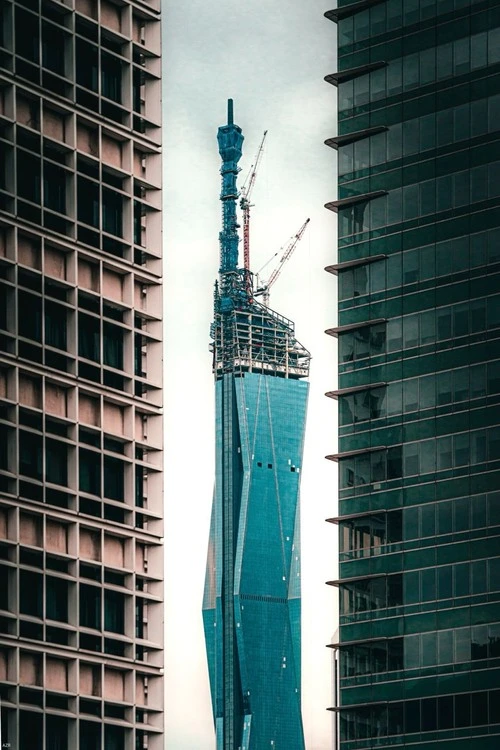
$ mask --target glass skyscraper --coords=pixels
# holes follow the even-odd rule
[[[203,611],[217,750],[304,750],[300,694],[300,548],[298,498],[308,390],[309,354],[296,340],[293,323],[256,300],[247,270],[237,268],[236,177],[243,139],[240,128],[232,123],[232,101],[227,126],[219,129],[219,145],[222,161],[223,230],[221,234],[221,269],[215,296],[214,323],[212,327],[216,397],[216,477],[209,545]]]
[[[328,457],[339,462],[339,517],[340,563],[338,586],[340,594],[340,636],[337,644],[339,687],[336,711],[340,750],[415,745],[424,750],[437,748],[496,750],[500,745],[500,201],[500,3],[457,0],[368,0],[345,4],[325,15],[338,24],[339,71],[325,79],[338,87],[339,134],[326,142],[338,151],[339,195],[326,207],[338,213],[338,262],[326,269],[339,276],[339,325],[327,331],[339,341],[339,385],[330,395],[339,400],[339,454]]]

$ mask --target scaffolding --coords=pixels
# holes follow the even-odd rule
[[[243,138],[241,130],[233,121],[233,102],[228,100],[228,124],[220,128],[218,133],[219,151],[222,159],[221,174],[222,230],[220,234],[220,258],[219,281],[215,284],[214,303],[214,321],[211,328],[213,360],[213,371],[216,379],[222,378],[224,374],[252,372],[287,378],[305,378],[309,375],[310,353],[296,340],[293,322],[254,299],[253,276],[248,268],[238,268],[238,225],[236,217],[236,203],[238,195],[236,182]],[[301,234],[294,238],[294,247]],[[307,221],[300,231],[304,231]]]
[[[212,347],[214,355],[214,374],[217,380],[225,373],[230,372],[237,374],[252,372],[272,375],[287,378],[305,378],[309,375],[310,354],[295,338],[293,322],[272,310],[254,301],[247,309],[235,310],[224,316],[216,313],[215,322],[212,332],[214,340]]]

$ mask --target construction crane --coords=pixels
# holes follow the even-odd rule
[[[285,264],[290,258],[294,251],[298,243],[302,238],[305,232],[310,219],[308,218],[303,224],[296,234],[291,237],[276,267],[273,271],[267,282],[265,282],[261,285],[257,284],[257,288],[254,293],[254,297],[262,296],[264,305],[268,306],[269,302],[269,292],[271,287],[277,280]],[[263,268],[268,265],[269,261],[263,267]],[[276,253],[271,257],[275,257]]]
[[[243,213],[243,245],[244,261],[245,287],[250,301],[252,294],[252,286],[250,270],[250,209],[252,205],[250,202],[250,198],[255,182],[259,165],[262,158],[265,140],[268,132],[269,131],[265,130],[254,163],[250,169],[250,171],[240,192],[240,207]]]

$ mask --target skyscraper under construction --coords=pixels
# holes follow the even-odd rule
[[[298,497],[308,390],[309,353],[295,338],[293,323],[256,300],[249,268],[238,268],[237,175],[243,140],[241,129],[233,123],[232,100],[228,106],[228,124],[217,131],[221,158],[223,226],[220,236],[221,263],[214,296],[213,359],[216,393],[216,475],[203,610],[217,746],[217,750],[304,750],[300,705],[300,551]]]

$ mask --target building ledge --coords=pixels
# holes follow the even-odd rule
[[[347,145],[383,132],[387,132],[389,128],[385,126],[377,126],[347,134],[336,136],[325,140],[324,144],[336,150],[342,146]]]
[[[385,578],[392,574],[382,572],[378,573],[342,579],[336,579],[331,581],[327,581],[326,585],[338,587],[338,586],[347,585],[359,582],[359,581],[372,580],[380,578]]]
[[[355,195],[345,198],[329,202],[323,206],[327,209],[337,213],[339,209],[341,209],[356,205],[388,194],[388,191],[384,190],[381,190],[359,195]]]
[[[375,706],[381,706],[388,705],[390,701],[378,701],[374,702],[370,702],[355,704],[341,706],[331,707],[327,708],[328,711],[337,712],[343,711],[354,710]]]
[[[338,275],[338,272],[341,271],[365,265],[382,260],[387,258],[387,254],[379,254],[367,257],[359,259],[355,259],[341,263],[334,264],[327,266],[324,270],[335,275]]]
[[[325,81],[335,86],[353,79],[387,66],[387,61],[378,61],[342,71],[335,72],[324,77]]]
[[[386,318],[379,318],[357,323],[335,327],[325,330],[325,333],[334,337],[338,337],[340,335],[363,328],[388,322]]]
[[[368,643],[379,642],[383,642],[391,640],[391,637],[385,636],[379,636],[381,637],[360,639],[349,641],[331,643],[326,645],[327,648],[337,649],[341,649],[345,646],[349,646],[362,645]],[[393,636],[392,638],[395,639],[402,636]]]
[[[359,518],[367,518],[387,513],[387,509],[381,509],[375,510],[362,512],[354,514],[343,516],[339,516],[325,519],[326,522],[331,523],[337,525],[342,522],[346,521],[355,520]]]
[[[344,452],[325,456],[326,459],[336,462],[361,455],[369,454],[374,452],[378,452],[387,450],[387,445],[379,445],[372,447]]]
[[[387,382],[383,381],[374,383],[336,390],[325,393],[325,397],[326,396],[330,398],[337,399],[342,396],[349,395],[386,386]]]
[[[385,0],[360,0],[360,1],[336,8],[325,12],[324,15],[327,19],[336,23],[341,20],[362,11],[374,5],[379,4]]]

